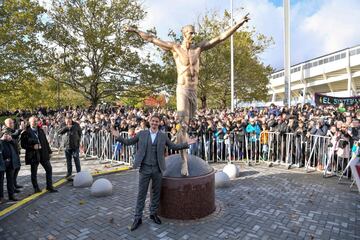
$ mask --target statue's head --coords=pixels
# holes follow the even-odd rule
[[[195,27],[192,25],[187,25],[183,27],[181,31],[182,31],[183,36],[184,40],[185,40],[191,43],[193,38],[195,34]]]

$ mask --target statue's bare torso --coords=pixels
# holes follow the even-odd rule
[[[184,87],[190,88],[196,90],[198,83],[199,72],[200,62],[200,58],[201,48],[197,46],[192,46],[188,49],[184,48],[182,45],[178,44],[173,47],[172,51],[174,59],[176,64],[177,70],[177,84]]]

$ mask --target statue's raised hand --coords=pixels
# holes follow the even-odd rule
[[[248,13],[243,17],[242,21],[244,22],[248,22],[250,20],[249,15],[249,13]]]

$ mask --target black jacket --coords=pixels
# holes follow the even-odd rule
[[[5,129],[11,132],[11,136],[12,138],[18,153],[20,156],[20,151],[19,140],[22,130],[18,129],[17,130],[9,128],[7,128]]]
[[[58,133],[62,135],[64,135],[64,145],[65,149],[77,149],[80,147],[80,143],[81,139],[82,131],[78,123],[76,122],[72,122],[72,127],[70,128],[66,127],[68,126],[63,126],[63,127],[59,129]]]
[[[3,149],[3,144],[2,142],[4,141],[0,140],[0,172],[2,172],[6,170],[5,163],[3,159],[3,153],[2,155]]]
[[[16,147],[17,147],[14,142],[15,141],[2,141],[2,148],[3,146],[2,154],[3,160],[7,159],[11,159],[11,168],[15,169],[20,167],[20,159]]]
[[[30,127],[26,127],[28,128],[21,134],[21,147],[26,150],[25,155],[25,161],[26,165],[29,165],[33,163],[40,162],[40,161],[45,162],[50,160],[50,155],[52,152],[44,132],[41,128],[37,127],[37,136],[35,135]],[[41,147],[42,148],[38,150],[34,149],[34,145],[40,143]]]

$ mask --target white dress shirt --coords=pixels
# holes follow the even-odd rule
[[[150,131],[149,129],[152,143],[154,143],[155,139],[157,135],[158,131],[154,132],[152,132],[151,128]]]

